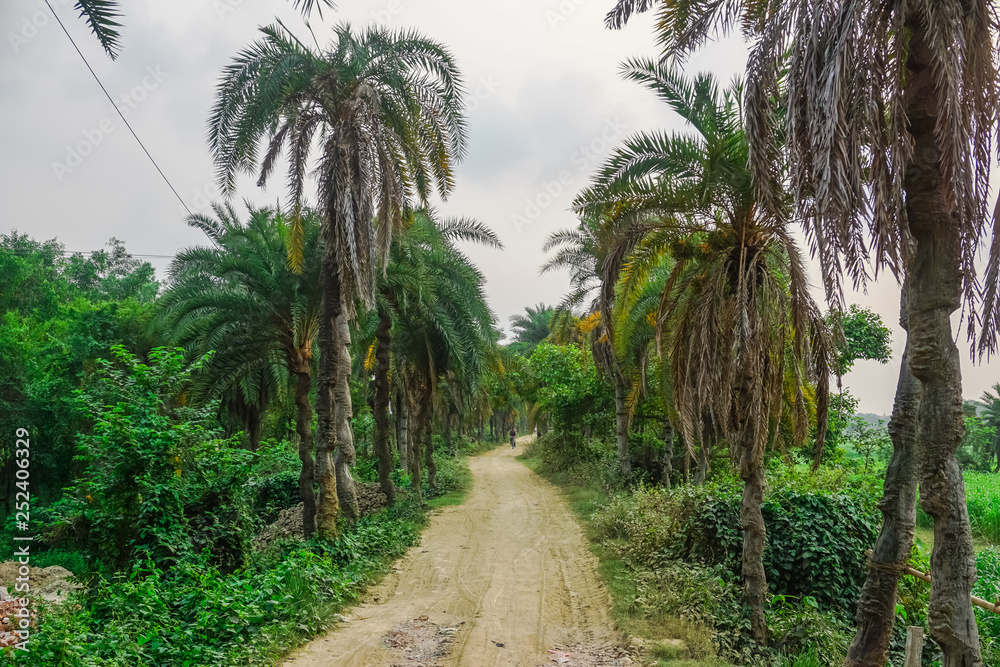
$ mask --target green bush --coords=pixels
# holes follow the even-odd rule
[[[595,438],[585,439],[577,433],[561,434],[553,431],[541,436],[529,444],[525,453],[528,458],[540,458],[542,470],[549,473],[563,473],[566,482],[573,484],[586,485],[594,483],[607,492],[612,492],[622,488],[622,481],[620,476],[616,451],[612,445]]]
[[[805,491],[795,472],[775,471],[772,477],[783,477],[781,485],[774,481],[762,507],[767,533],[764,564],[772,594],[813,597],[823,609],[833,608],[852,614],[867,571],[864,551],[872,546],[880,524],[867,483],[845,487],[841,492],[821,488]],[[685,486],[669,491],[661,489],[643,489],[614,496],[607,508],[595,517],[595,526],[605,537],[623,540],[622,550],[631,558],[648,564],[664,557],[727,567],[735,576],[740,572],[743,535],[739,520],[740,484],[733,479],[702,487]]]
[[[40,627],[31,651],[7,656],[17,664],[77,667],[133,667],[137,665],[176,667],[273,664],[276,656],[302,636],[323,631],[332,612],[355,597],[364,584],[418,540],[423,515],[404,507],[397,507],[366,517],[333,544],[305,543],[280,545],[245,568],[226,575],[205,555],[184,557],[168,570],[151,561],[137,562],[128,573],[109,578],[97,577],[86,591],[75,595],[68,604],[42,609]]]

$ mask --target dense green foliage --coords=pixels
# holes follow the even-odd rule
[[[78,470],[74,463],[77,432],[84,426],[73,393],[89,384],[98,360],[112,358],[111,345],[124,344],[131,353],[146,354],[154,343],[148,331],[158,287],[151,265],[131,258],[117,239],[110,242],[110,251],[101,251],[85,258],[81,255],[66,256],[63,246],[55,241],[39,242],[16,232],[0,236],[0,448],[5,466],[0,476],[0,495],[6,511],[11,498],[13,436],[15,428],[31,424],[37,445],[33,450],[33,496],[52,501]]]
[[[42,631],[31,652],[19,657],[15,664],[102,667],[225,665],[267,665],[304,635],[316,634],[329,626],[333,612],[354,599],[366,584],[417,539],[425,517],[413,508],[402,507],[362,519],[356,528],[332,543],[286,543],[254,558],[248,566],[228,574],[213,566],[205,556],[194,554],[179,560],[168,570],[138,559],[129,570],[109,578],[97,578],[72,604],[45,609],[41,617]]]

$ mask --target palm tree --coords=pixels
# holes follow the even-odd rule
[[[511,326],[511,332],[514,338],[514,347],[525,356],[530,356],[531,350],[548,337],[550,333],[549,326],[555,310],[541,302],[533,306],[527,306],[523,314],[514,315],[510,318]]]
[[[337,26],[333,43],[326,51],[312,50],[279,25],[262,28],[263,37],[239,54],[225,70],[209,125],[209,138],[226,192],[232,194],[239,171],[257,172],[259,185],[265,185],[283,149],[289,149],[289,184],[294,205],[301,204],[312,150],[318,145],[317,173],[324,253],[322,272],[323,307],[319,333],[320,359],[317,410],[319,420],[316,473],[320,488],[318,528],[323,535],[335,535],[339,496],[348,520],[356,517],[357,503],[349,470],[354,458],[349,387],[350,359],[347,319],[353,317],[356,298],[365,309],[373,306],[377,295],[376,279],[388,253],[393,231],[402,223],[402,211],[414,198],[424,202],[434,188],[443,199],[453,187],[452,164],[464,155],[465,141],[461,78],[447,49],[414,32],[369,28],[355,34],[348,25]],[[292,243],[291,259],[296,264],[301,244]],[[258,144],[266,138],[267,150],[259,160]]]
[[[122,15],[119,0],[78,0],[74,8],[85,21],[109,57],[114,61],[120,53],[121,49],[120,34],[118,30],[121,26],[119,20]],[[332,0],[294,0],[293,5],[302,12],[303,16],[307,16],[315,7],[322,16],[322,6],[334,7]]]
[[[767,585],[762,558],[766,534],[761,509],[764,491],[764,452],[784,409],[784,391],[787,369],[795,380],[794,438],[801,443],[809,433],[805,397],[806,382],[816,382],[820,396],[816,438],[824,439],[831,348],[822,314],[810,295],[800,254],[783,221],[766,215],[747,165],[748,145],[739,110],[739,82],[721,94],[712,76],[703,74],[688,80],[678,71],[652,60],[631,60],[623,66],[624,76],[648,86],[695,130],[695,135],[640,134],[629,138],[608,158],[593,186],[578,197],[575,207],[585,214],[606,216],[620,239],[610,256],[630,256],[624,289],[647,280],[668,255],[674,262],[662,291],[655,323],[669,350],[674,393],[682,433],[687,443],[706,440],[706,417],[725,434],[744,486],[740,520],[744,531],[743,574],[753,633],[758,643],[766,643],[764,612]]]
[[[670,489],[676,427],[679,422],[679,415],[676,410],[669,356],[663,352],[656,326],[664,290],[674,263],[668,255],[658,261],[648,262],[641,266],[633,262],[626,263],[621,272],[616,290],[614,314],[615,345],[618,357],[634,369],[633,376],[637,378],[636,388],[630,396],[630,410],[637,406],[639,390],[654,383],[663,404],[664,416],[664,454],[661,482]],[[700,485],[706,479],[709,462],[708,442],[702,442],[698,469],[693,482]],[[685,478],[687,480],[690,462],[694,456],[693,443],[687,441],[685,451]]]
[[[401,291],[395,295],[395,303],[391,313],[395,321],[393,342],[412,403],[413,426],[412,449],[407,456],[415,492],[419,495],[421,479],[421,453],[425,458],[429,487],[435,488],[435,473],[430,426],[435,393],[442,378],[451,385],[465,387],[474,394],[495,357],[499,335],[494,324],[495,317],[487,304],[483,290],[485,279],[476,267],[454,244],[455,240],[470,240],[498,248],[502,246],[492,231],[475,220],[453,219],[435,223],[432,216],[420,213],[415,215],[406,239],[397,244],[394,264],[411,267],[417,273],[416,290]]]
[[[758,177],[764,203],[773,210],[778,180],[772,169],[784,150],[791,165],[790,182],[814,249],[822,263],[828,296],[838,306],[842,300],[840,266],[857,285],[865,283],[870,264],[902,277],[901,323],[908,335],[890,428],[894,452],[887,471],[882,506],[884,522],[859,604],[858,630],[846,664],[883,666],[891,631],[899,569],[909,556],[914,538],[916,484],[919,479],[921,507],[934,518],[933,580],[929,610],[931,636],[943,648],[945,664],[981,665],[978,632],[969,596],[977,574],[962,476],[955,455],[963,437],[962,388],[958,350],[951,332],[950,315],[962,305],[971,313],[969,335],[978,327],[980,355],[995,352],[1000,316],[1000,236],[994,235],[980,309],[975,254],[984,235],[1000,79],[995,61],[997,17],[989,0],[891,0],[879,3],[819,2],[786,3],[745,0],[713,3],[708,11],[690,12],[696,1],[620,0],[608,20],[621,25],[631,13],[659,5],[659,36],[667,56],[683,55],[715,34],[717,28],[738,24],[753,41],[748,68],[747,110],[751,168]],[[770,101],[785,94],[778,85],[787,79],[787,113],[782,124],[776,123]]]
[[[612,252],[617,242],[613,225],[601,225],[597,217],[583,215],[576,229],[559,230],[550,234],[543,247],[543,251],[556,253],[540,268],[540,275],[555,270],[566,269],[570,271],[571,290],[560,307],[571,310],[592,296],[588,312],[596,316],[596,325],[591,332],[591,345],[595,361],[614,386],[616,407],[616,442],[621,476],[626,483],[631,477],[631,463],[629,445],[629,421],[627,399],[630,382],[625,376],[620,362],[615,354],[613,342],[612,313],[614,288],[624,255]]]
[[[259,429],[259,416],[265,406],[253,400],[268,383],[273,387],[291,377],[295,379],[296,430],[299,437],[299,454],[302,465],[299,484],[304,509],[303,524],[306,536],[315,531],[315,494],[313,488],[313,438],[309,394],[311,386],[313,345],[318,331],[320,299],[319,276],[321,257],[318,246],[319,220],[309,211],[301,217],[302,233],[311,251],[303,257],[302,272],[296,273],[288,266],[286,246],[290,235],[290,225],[272,209],[250,209],[250,219],[245,225],[231,205],[213,205],[214,218],[196,214],[187,223],[203,231],[214,244],[210,247],[187,248],[178,254],[171,266],[172,283],[159,302],[159,321],[173,341],[199,356],[215,351],[197,378],[198,393],[206,398],[229,397],[230,404],[245,404],[254,407]]]
[[[997,463],[995,472],[1000,473],[1000,383],[995,383],[992,388],[992,394],[990,390],[985,391],[979,400],[973,403],[981,410],[981,416],[983,423],[994,428],[996,433],[992,445],[993,449],[991,453],[990,463],[992,463],[992,457],[996,457]]]
[[[402,232],[394,237],[385,276],[379,281],[378,324],[375,334],[374,363],[375,396],[373,409],[375,422],[374,445],[377,457],[380,481],[383,491],[391,502],[395,494],[391,479],[391,452],[389,446],[390,359],[393,337],[393,321],[417,321],[432,320],[433,326],[446,338],[454,339],[469,323],[450,320],[447,316],[445,300],[442,295],[449,279],[454,283],[454,275],[445,274],[438,270],[441,264],[441,255],[459,255],[454,243],[459,240],[472,241],[500,249],[502,244],[493,231],[478,221],[460,218],[437,221],[432,212],[420,210],[409,216]],[[472,285],[466,283],[467,296],[476,296]],[[438,358],[436,371],[448,370],[449,366],[442,368]],[[460,284],[452,284],[451,288],[462,289]],[[414,480],[419,490],[419,477]]]

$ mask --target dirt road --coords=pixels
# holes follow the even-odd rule
[[[433,516],[420,545],[410,550],[395,570],[330,633],[310,643],[287,662],[285,667],[500,666],[535,667],[539,665],[632,665],[628,656],[621,651],[608,612],[610,601],[595,572],[596,560],[588,550],[583,533],[557,490],[514,459],[517,451],[505,446],[469,461],[475,484],[464,505],[446,508]]]

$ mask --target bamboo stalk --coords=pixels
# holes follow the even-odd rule
[[[1000,602],[996,603],[992,603],[975,596],[970,596],[972,603],[977,606],[993,613],[1000,614]],[[903,572],[928,583],[932,583],[932,579],[929,573],[925,573],[908,566],[903,568]]]

